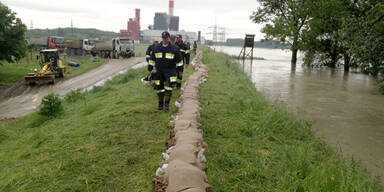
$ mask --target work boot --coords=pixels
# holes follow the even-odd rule
[[[165,102],[165,111],[169,111],[169,102]]]
[[[163,110],[163,107],[164,103],[163,102],[159,102],[157,110],[158,108],[159,111]]]
[[[158,95],[158,100],[159,98],[158,105],[158,110],[163,110],[164,100],[164,94],[165,96],[164,92],[159,92]]]
[[[181,83],[179,82],[176,83],[176,88],[179,89],[181,88]]]

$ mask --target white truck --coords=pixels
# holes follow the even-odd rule
[[[95,47],[95,43],[92,41],[88,39],[83,39],[81,40],[69,40],[65,42],[66,53],[69,55],[83,56],[91,54],[91,52],[94,48]]]
[[[106,42],[95,43],[95,47],[92,51],[93,56],[94,55],[99,55],[100,57],[107,58],[119,59],[121,57],[125,58],[129,58],[133,56],[135,56],[134,47],[134,40],[124,37],[116,37],[118,38],[114,38],[110,41]]]

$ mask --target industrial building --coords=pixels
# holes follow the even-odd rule
[[[172,16],[170,17],[169,30],[172,31],[179,31],[179,17],[177,16]]]
[[[153,30],[164,30],[175,31],[179,31],[179,24],[180,20],[178,16],[174,16],[174,0],[170,0],[169,3],[169,9],[168,14],[164,12],[162,14],[161,12],[155,13]]]
[[[183,41],[192,43],[195,41],[202,43],[204,43],[204,38],[201,37],[201,34],[197,34],[196,32],[187,32],[179,29],[180,19],[178,16],[174,16],[174,0],[169,0],[169,8],[168,13],[164,12],[159,12],[155,13],[154,21],[154,25],[150,29],[146,30],[140,30],[140,9],[135,9],[135,18],[129,18],[127,29],[122,29],[118,35],[120,37],[127,37],[131,38],[137,42],[142,41],[140,42],[151,43],[155,40],[161,40],[161,33],[164,31],[169,31],[171,35],[175,35],[179,34],[183,36]]]
[[[153,29],[156,30],[168,30],[169,26],[168,21],[168,17],[167,13],[155,13],[154,22],[154,24]]]
[[[121,32],[116,36],[121,37],[128,37],[134,40],[139,40],[140,38],[140,9],[135,9],[135,18],[130,18],[127,24],[127,30],[123,29],[119,31]]]
[[[145,43],[150,43],[154,41],[155,40],[161,40],[161,33],[165,30],[143,30],[142,33],[142,41]],[[169,31],[171,35],[175,35],[179,34],[183,36],[183,40],[186,42],[190,42],[191,43],[195,41],[198,41],[198,34],[195,32],[187,32],[183,30],[181,31]]]

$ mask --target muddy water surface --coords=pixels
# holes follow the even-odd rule
[[[308,69],[298,64],[295,71],[291,71],[290,62],[290,52],[286,51],[269,49],[255,49],[254,54],[258,57],[263,57],[267,60],[261,61],[254,61],[251,74],[250,62],[245,65],[245,71],[251,78],[254,83],[256,88],[271,100],[282,104],[301,117],[305,118],[313,123],[313,130],[338,150],[342,151],[345,157],[349,159],[352,156],[361,161],[363,165],[374,175],[381,176],[381,181],[384,185],[384,96],[379,94],[376,81],[372,77],[362,74],[352,72],[346,73],[342,70],[331,70],[327,68],[317,69]],[[215,49],[233,55],[239,55],[241,48],[228,47],[218,47]]]

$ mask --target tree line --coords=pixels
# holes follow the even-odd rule
[[[68,28],[45,29],[34,29],[28,30],[26,34],[27,38],[32,37],[30,38],[37,37],[57,36],[66,37],[64,38],[70,40],[85,39],[94,38],[98,38],[101,40],[109,40],[117,36],[115,32],[104,31],[96,29],[92,29],[72,28],[68,27]]]
[[[378,77],[382,79],[384,76],[384,0],[273,0],[257,0],[259,4],[259,8],[249,17],[253,22],[264,25],[262,32],[266,34],[266,39],[274,39],[286,44],[290,45],[292,53],[291,63],[292,67],[296,67],[298,50],[305,53],[304,64],[312,66],[315,65],[326,66],[334,68],[344,64],[345,71],[349,71],[350,67],[360,68],[362,72]]]

